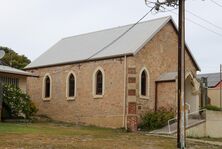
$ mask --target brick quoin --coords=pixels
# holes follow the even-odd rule
[[[137,131],[137,125],[138,123],[137,116],[128,116],[127,121],[127,127],[129,130],[134,132]]]
[[[129,102],[128,105],[128,114],[136,114],[136,102]]]
[[[128,92],[128,96],[135,96],[136,94],[136,90],[134,89],[129,89]]]

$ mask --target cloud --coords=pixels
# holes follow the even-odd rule
[[[103,29],[129,24],[134,23],[150,9],[145,5],[143,0],[138,1],[132,0],[111,0],[113,1],[96,0],[92,1],[88,0],[85,1],[77,0],[21,0],[17,1],[13,0],[0,0],[0,34],[0,45],[9,47],[17,51],[18,53],[27,55],[32,61],[59,40],[67,36],[71,36]],[[186,26],[186,40],[195,57],[202,68],[202,72],[214,72],[219,70],[217,68],[219,65],[221,57],[222,37],[214,34],[192,23],[187,21]],[[186,1],[186,8],[196,14],[210,21],[219,26],[222,26],[222,20],[220,14],[222,13],[222,9],[209,1]],[[203,25],[221,34],[222,34],[222,30],[218,29],[187,13],[186,16],[190,19]],[[167,12],[169,13],[150,14],[145,20],[161,16],[172,15],[177,23],[177,15]]]

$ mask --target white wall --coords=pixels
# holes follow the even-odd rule
[[[195,95],[191,92],[193,92],[193,84],[192,86],[191,81],[189,77],[185,80],[185,97],[186,101],[191,107],[191,108],[190,112],[194,112],[199,110],[199,95]]]
[[[222,138],[222,111],[211,111],[207,110],[206,113],[206,122],[205,122],[201,124],[191,128],[187,130],[187,136],[196,137],[205,137],[218,138]]]

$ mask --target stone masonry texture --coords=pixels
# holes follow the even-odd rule
[[[39,110],[38,114],[43,114],[57,120],[79,124],[94,125],[104,127],[108,127],[117,128],[126,126],[133,129],[137,128],[140,115],[146,112],[154,110],[155,104],[155,82],[162,73],[177,71],[177,34],[171,22],[169,22],[134,56],[127,56],[127,79],[124,81],[124,58],[117,58],[102,60],[86,62],[78,64],[71,64],[41,68],[37,68],[30,70],[41,77],[37,78],[28,78],[27,85],[27,91],[33,101]],[[158,107],[166,106],[168,108],[170,107],[175,108],[176,104],[175,102],[176,82],[171,82],[158,85]],[[105,85],[104,96],[100,98],[93,98],[93,87],[92,83],[93,77],[93,73],[97,67],[102,67],[105,74]],[[149,89],[147,98],[141,98],[139,95],[139,73],[144,66],[149,72]],[[66,95],[66,77],[71,70],[76,74],[76,96],[74,100],[67,100]],[[50,101],[42,101],[43,76],[47,73],[49,73],[52,79],[52,96]],[[191,71],[195,77],[197,69],[192,61],[190,56],[186,52],[186,71]],[[128,114],[128,112],[137,112],[133,115]],[[124,87],[124,82],[126,83],[126,90]],[[125,93],[127,98],[125,102]],[[126,102],[126,110],[124,107]]]

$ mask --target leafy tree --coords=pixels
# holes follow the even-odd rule
[[[20,55],[11,49],[6,47],[1,47],[0,45],[0,50],[4,50],[6,54],[5,55],[1,60],[4,64],[5,62],[5,64],[18,69],[22,69],[26,66],[31,62],[25,55]]]
[[[3,113],[3,117],[4,117],[4,113],[8,113],[6,115],[6,117],[13,118],[17,118],[21,117],[26,118],[30,118],[30,116],[34,115],[37,111],[37,109],[34,104],[30,99],[30,97],[26,94],[22,92],[20,88],[16,87],[13,85],[9,85],[5,84],[3,87],[3,108],[5,109]]]

